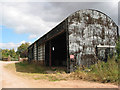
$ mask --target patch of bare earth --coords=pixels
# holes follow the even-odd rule
[[[91,82],[79,80],[70,80],[54,81],[55,82],[51,81],[42,79],[38,80],[31,79],[27,78],[24,78],[18,75],[14,72],[14,74],[12,71],[8,71],[5,67],[4,69],[3,66],[10,63],[16,63],[14,62],[4,62],[0,61],[0,71],[2,71],[2,73],[0,73],[0,76],[3,78],[0,80],[0,84],[2,84],[2,88],[118,88],[118,86],[110,84],[105,84],[101,83]]]

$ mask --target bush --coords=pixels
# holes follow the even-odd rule
[[[115,60],[115,57],[111,58],[110,59],[109,57],[108,62],[104,63],[106,62],[100,61],[99,61],[97,65],[95,65],[91,66],[92,71],[90,72],[95,73],[96,76],[100,78],[99,79],[98,81],[105,82],[118,82],[118,64]]]
[[[111,57],[113,58],[108,58],[108,62],[106,62],[106,63],[102,61],[98,61],[98,63],[94,65],[93,65],[89,68],[85,68],[85,70],[83,70],[79,68],[73,73],[70,75],[74,77],[74,79],[81,79],[93,81],[98,81],[104,83],[111,82],[112,83],[116,83],[117,85],[118,81],[118,64],[115,59],[115,57]]]

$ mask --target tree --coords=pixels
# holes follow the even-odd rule
[[[2,57],[5,58],[3,57],[8,57],[9,53],[9,50],[7,49],[2,49]]]
[[[1,49],[2,55],[3,58],[7,58],[10,54],[10,57],[15,58],[17,57],[16,53],[14,49],[9,49],[11,50],[7,49]]]
[[[16,53],[14,49],[10,49],[8,53],[11,57],[15,58],[16,57]]]
[[[30,44],[26,42],[27,43],[22,43],[17,49],[17,54],[21,55],[19,56],[23,58],[27,57],[28,53],[28,49],[26,48],[28,48]]]

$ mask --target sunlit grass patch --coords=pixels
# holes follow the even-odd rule
[[[29,64],[28,62],[18,62],[20,63],[10,64],[6,65],[5,68],[9,69],[7,70],[17,71],[15,73],[18,75],[31,79],[38,80],[43,79],[51,81],[55,81],[66,80],[68,79],[66,79],[68,76],[65,71],[61,68],[57,67],[56,68],[54,67],[55,68],[51,67],[42,66],[35,64],[31,64],[33,63]]]

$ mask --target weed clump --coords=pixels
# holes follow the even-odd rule
[[[119,72],[118,69],[118,61],[117,63],[115,57],[111,57],[113,58],[108,58],[108,61],[107,62],[101,61],[99,59],[98,63],[97,63],[93,65],[88,68],[87,67],[83,70],[80,68],[79,68],[74,72],[71,74],[72,77],[76,79],[81,79],[93,81],[96,81],[104,83],[109,83],[107,82],[118,84],[118,80],[119,82],[118,77]],[[118,60],[119,62],[120,60],[120,59]]]

